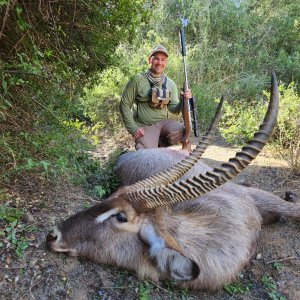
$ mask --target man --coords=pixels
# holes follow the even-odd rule
[[[168,53],[166,48],[161,45],[157,45],[151,52],[148,61],[150,66],[149,70],[144,73],[137,74],[126,86],[121,98],[120,106],[120,110],[124,124],[129,133],[134,136],[137,150],[141,149],[156,148],[159,146],[167,146],[179,143],[183,133],[183,127],[181,123],[175,120],[168,119],[168,112],[179,114],[181,111],[181,104],[178,97],[177,85],[163,73],[168,61]],[[192,97],[190,90],[184,92],[184,99],[187,100]]]

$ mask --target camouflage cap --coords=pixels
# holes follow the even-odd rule
[[[153,48],[149,56],[150,57],[154,55],[155,53],[159,52],[164,53],[168,58],[168,53],[166,48],[165,47],[161,45],[157,45],[157,46]]]

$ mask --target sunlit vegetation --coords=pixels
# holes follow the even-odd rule
[[[186,29],[186,39],[189,82],[197,102],[200,129],[204,130],[213,113],[218,98],[224,93],[228,99],[220,131],[229,142],[237,144],[249,138],[253,131],[253,127],[262,116],[270,81],[270,71],[275,68],[281,87],[282,103],[280,117],[273,143],[294,170],[299,173],[299,125],[300,41],[300,2],[279,0],[243,1],[224,0],[220,1],[143,0],[125,1],[17,1],[1,0],[0,5],[0,69],[1,77],[0,92],[0,172],[1,180],[7,181],[21,173],[35,172],[47,178],[58,178],[62,174],[77,182],[83,182],[93,163],[85,151],[100,143],[97,138],[103,129],[114,135],[122,126],[118,109],[120,95],[125,84],[134,74],[147,68],[147,54],[154,45],[162,42],[170,51],[167,73],[180,87],[183,82],[183,69],[180,54],[178,31],[180,27],[180,16],[190,21]],[[102,197],[110,188],[98,184],[97,193]]]

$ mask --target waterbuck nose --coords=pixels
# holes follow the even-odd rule
[[[48,250],[51,250],[51,243],[55,241],[57,238],[57,232],[55,230],[51,230],[48,234],[46,238],[46,246]]]
[[[57,231],[56,233],[54,229],[53,229],[48,233],[47,238],[47,239],[52,240],[56,240],[57,236]]]

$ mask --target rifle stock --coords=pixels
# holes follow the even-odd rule
[[[184,97],[182,94],[182,100],[181,98],[182,104],[182,112],[184,123],[184,130],[183,135],[181,140],[182,144],[182,149],[187,150],[190,152],[191,152],[191,145],[189,140],[189,136],[191,131],[191,123],[190,108],[190,104],[189,100],[184,99]],[[184,91],[186,91],[186,83],[184,86]]]

